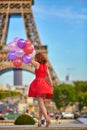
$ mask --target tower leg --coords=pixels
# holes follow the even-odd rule
[[[34,5],[34,0],[13,0],[15,1],[11,0],[0,0],[0,73],[3,73],[5,70],[12,69],[14,68],[13,64],[11,64],[11,63],[8,59],[7,54],[8,56],[8,49],[6,43],[7,36],[9,25],[9,21],[10,15],[15,14],[17,15],[20,14],[22,15],[25,27],[26,34],[27,40],[32,40],[32,44],[34,45],[36,52],[40,52],[46,55],[47,57],[48,50],[47,52],[47,47],[45,44],[44,47],[41,43],[37,28],[35,22],[32,10],[32,5]],[[22,70],[15,68],[14,70],[14,85],[22,85]],[[53,83],[54,84],[56,85],[61,83],[60,79],[58,78],[56,73],[53,68],[51,64],[48,59],[48,68],[49,68]],[[33,66],[27,65],[22,64],[24,65],[19,68],[27,70],[30,72],[34,72],[34,70]]]
[[[22,85],[22,70],[15,69],[14,72],[14,85]]]

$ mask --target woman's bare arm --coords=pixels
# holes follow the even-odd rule
[[[36,61],[32,60],[31,63],[32,64],[37,68],[39,68],[40,65],[41,64]]]
[[[52,87],[53,85],[53,84],[50,73],[48,69],[47,70],[48,78],[51,85]]]

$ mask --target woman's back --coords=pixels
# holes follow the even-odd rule
[[[36,78],[46,78],[47,72],[47,66],[44,64],[40,64],[39,68],[35,70]]]

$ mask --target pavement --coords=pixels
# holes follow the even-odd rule
[[[87,130],[87,125],[86,124],[82,124],[76,120],[61,120],[61,122],[52,121],[52,122],[49,127],[41,126],[43,127],[37,127],[37,125],[13,125],[15,124],[11,125],[3,124],[4,125],[0,124],[0,130]]]
[[[43,127],[38,127],[35,125],[0,125],[0,130],[87,130],[87,125],[79,124],[80,125],[74,124],[75,125],[71,124],[58,124],[54,125],[56,124],[52,124],[48,127],[42,126]]]

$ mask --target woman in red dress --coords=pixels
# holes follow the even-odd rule
[[[53,94],[53,91],[52,84],[53,86],[51,78],[47,65],[46,66],[47,60],[43,54],[39,53],[38,52],[35,56],[35,60],[32,60],[31,63],[36,67],[35,72],[36,77],[35,78],[30,85],[28,95],[30,97],[36,97],[37,101],[38,101],[39,111],[39,117],[38,126],[42,126],[41,125],[42,114],[45,118],[46,122],[46,126],[48,127],[50,123],[49,117],[48,117],[46,108],[44,103],[44,99],[47,98],[51,98]],[[46,79],[46,77],[48,77],[49,83]]]

